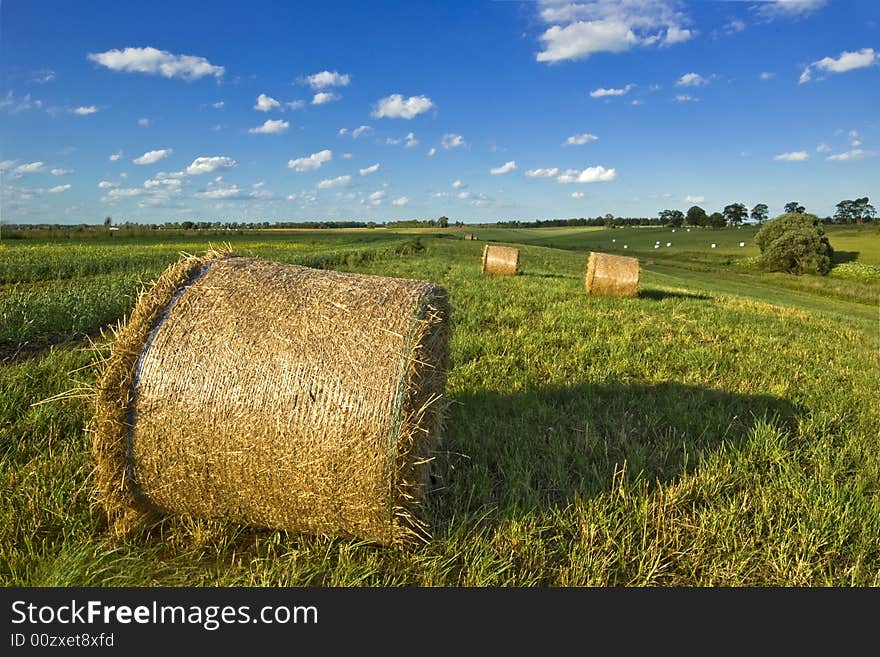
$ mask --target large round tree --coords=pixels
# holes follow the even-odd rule
[[[765,224],[756,235],[755,240],[761,251],[760,265],[771,271],[781,271],[796,274],[810,273],[815,274],[826,274],[831,268],[831,261],[833,250],[816,215],[802,213],[786,213]]]

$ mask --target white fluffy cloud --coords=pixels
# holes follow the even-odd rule
[[[588,133],[579,134],[573,135],[567,138],[564,145],[583,145],[590,142],[598,140],[598,137],[592,134]]]
[[[392,201],[392,205],[397,206],[406,206],[409,202],[409,198],[405,196],[400,196],[402,197],[397,198]]]
[[[690,72],[681,76],[675,84],[677,86],[691,86],[696,87],[706,85],[710,81],[699,74],[694,72]]]
[[[182,181],[178,178],[161,178],[157,177],[157,178],[146,180],[143,185],[146,189],[169,189],[176,190],[182,187]]]
[[[684,200],[690,203],[700,203],[705,201],[705,196],[687,195]]]
[[[581,199],[585,197],[587,195],[583,192],[577,191],[571,193],[571,197],[575,199]]]
[[[343,175],[335,178],[321,180],[318,184],[318,189],[326,189],[347,186],[351,180],[351,175]]]
[[[432,157],[437,154],[437,150],[434,146],[427,151],[427,155],[428,157]]]
[[[816,152],[822,153],[824,152],[828,152],[831,150],[831,146],[825,143],[820,143],[816,148]]]
[[[873,48],[864,48],[858,51],[847,51],[841,52],[837,58],[827,57],[812,63],[805,68],[799,79],[799,83],[805,83],[812,79],[813,71],[817,69],[823,71],[830,73],[842,73],[861,68],[872,66],[878,62],[877,54]]]
[[[224,67],[212,65],[206,58],[192,55],[179,55],[149,47],[141,48],[129,47],[121,50],[115,49],[100,53],[89,53],[88,59],[115,71],[140,73],[160,75],[166,78],[178,78],[186,80],[194,80],[210,75],[218,78],[222,77],[225,71]]]
[[[667,46],[686,41],[695,36],[695,30],[685,27],[689,22],[689,18],[676,9],[679,3],[674,0],[585,0],[579,2],[568,2],[557,0],[542,0],[540,15],[542,20],[550,26],[539,38],[544,47],[536,56],[537,61],[548,62],[582,59],[599,52],[619,53],[637,46],[661,45]]]
[[[411,148],[416,146],[420,143],[415,137],[414,133],[410,131],[405,137],[401,138],[386,138],[385,143],[391,145],[398,145],[403,144],[407,148]]]
[[[618,53],[629,49],[639,43],[639,39],[627,23],[617,20],[608,20],[604,21],[580,21],[564,26],[554,25],[545,31],[540,37],[545,49],[536,56],[537,61],[552,62],[585,58],[596,52],[607,52]]]
[[[147,165],[155,163],[169,156],[173,151],[173,149],[161,149],[145,152],[144,154],[133,160],[134,163],[140,165]]]
[[[250,198],[254,198],[254,192],[248,192],[234,184],[227,186],[218,185],[194,194],[198,198],[214,200],[233,200]]]
[[[342,137],[343,136],[350,135],[354,139],[356,139],[363,135],[368,133],[372,131],[371,127],[367,125],[362,125],[357,128],[350,130],[346,128],[341,128],[338,132],[338,136]]]
[[[263,112],[268,112],[274,109],[281,109],[281,103],[277,100],[262,92],[257,98],[253,109]]]
[[[99,109],[95,106],[79,106],[68,111],[73,114],[81,116],[84,116],[96,113]]]
[[[73,174],[73,170],[60,168],[54,168],[50,170],[51,175],[58,177],[69,175]]]
[[[326,149],[307,156],[289,160],[287,166],[292,169],[298,172],[304,172],[313,171],[319,169],[323,164],[332,160],[332,150]]]
[[[17,177],[23,175],[27,174],[40,173],[44,171],[45,165],[42,161],[37,161],[17,166],[13,171],[13,175]]]
[[[325,104],[337,100],[341,97],[331,92],[319,92],[315,93],[311,102],[312,105],[320,105]]]
[[[120,160],[123,154],[121,150],[111,154],[108,159],[111,161],[116,161]]]
[[[467,185],[460,180],[456,180],[451,183],[451,186],[455,189],[461,189],[467,187]]]
[[[117,188],[112,190],[108,193],[107,197],[111,199],[124,198],[139,196],[146,194],[148,190],[141,188]]]
[[[466,144],[462,135],[452,133],[448,133],[443,135],[441,142],[443,148],[448,150],[460,147],[467,145]]]
[[[558,183],[594,183],[611,181],[617,178],[617,174],[616,169],[612,168],[608,169],[602,166],[598,165],[592,167],[588,167],[582,170],[568,169],[556,178]]]
[[[794,152],[788,152],[775,155],[773,159],[779,161],[805,161],[809,159],[809,155],[807,151],[796,151]]]
[[[315,74],[307,76],[303,80],[314,89],[322,89],[327,87],[342,86],[348,86],[350,82],[350,75],[346,74],[341,74],[335,71],[332,72],[325,70]]]
[[[533,178],[549,178],[556,177],[559,173],[559,169],[554,167],[555,168],[539,168],[525,171],[525,175],[528,177]]]
[[[692,30],[678,27],[674,25],[668,28],[663,43],[666,45],[672,45],[690,40],[694,36],[695,32]]]
[[[61,193],[71,189],[72,185],[70,184],[65,184],[46,189],[47,193]]]
[[[674,101],[680,103],[693,102],[697,102],[700,100],[694,97],[687,94],[680,94],[675,96]]]
[[[635,85],[631,83],[622,88],[598,88],[590,92],[590,96],[593,98],[598,98],[618,96],[626,95]]]
[[[208,157],[202,156],[194,159],[192,163],[185,170],[186,174],[191,175],[198,175],[216,172],[217,171],[230,169],[236,166],[236,161],[232,158],[224,156],[212,156]]]
[[[502,175],[511,172],[517,168],[516,162],[512,160],[513,161],[509,161],[498,167],[492,168],[490,170],[490,175]]]
[[[98,188],[103,189],[109,189],[114,188],[119,186],[120,182],[114,182],[102,180],[97,184]]]
[[[831,155],[825,159],[829,161],[844,161],[865,159],[866,158],[876,156],[876,153],[858,148],[842,153]]]
[[[411,119],[416,116],[428,111],[434,107],[433,101],[426,96],[422,95],[405,98],[400,94],[393,94],[379,100],[376,104],[372,113],[373,118],[396,118]]]
[[[757,11],[758,15],[768,19],[780,17],[795,17],[802,16],[815,11],[826,5],[827,0],[765,0],[752,8]]]
[[[265,121],[262,125],[252,128],[247,131],[251,134],[281,134],[287,131],[289,127],[289,122],[282,120],[270,120]]]
[[[372,174],[376,172],[380,169],[380,163],[375,163],[375,164],[365,168],[360,169],[359,172],[361,176],[366,176]]]

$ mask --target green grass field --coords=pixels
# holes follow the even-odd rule
[[[3,241],[0,252],[0,583],[6,585],[116,586],[379,585],[478,586],[535,585],[880,586],[880,226],[828,229],[839,263],[828,277],[794,277],[755,270],[754,230],[616,229],[472,229],[482,241],[463,241],[459,230],[386,230],[119,234],[102,238],[52,237]],[[93,496],[87,388],[95,379],[94,358],[109,348],[101,331],[130,311],[139,290],[184,252],[194,253],[226,243],[239,253],[310,266],[431,280],[449,289],[454,313],[448,393],[452,400],[438,465],[438,485],[428,497],[434,540],[405,551],[362,542],[238,526],[231,523],[167,517],[145,534],[123,541],[112,539]],[[590,249],[639,256],[643,266],[639,299],[589,298],[583,292],[586,253]],[[522,276],[480,277],[483,239],[521,246]]]

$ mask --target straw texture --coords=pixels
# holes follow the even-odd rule
[[[519,272],[519,250],[515,248],[491,245],[486,244],[483,249],[481,273],[486,274],[514,275]]]
[[[429,464],[441,430],[448,354],[448,302],[445,290],[428,282],[339,273],[222,254],[189,258],[170,268],[139,301],[129,322],[120,332],[98,386],[94,445],[101,501],[120,533],[149,511],[173,512],[208,518],[231,518],[247,524],[323,534],[353,536],[394,545],[428,534],[422,507],[429,476]]]
[[[621,256],[596,252],[591,252],[589,255],[585,282],[587,295],[596,295],[622,297],[634,297],[638,295],[638,287],[640,272],[638,258]]]

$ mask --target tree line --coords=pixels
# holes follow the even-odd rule
[[[664,209],[655,217],[622,217],[608,213],[591,217],[537,220],[502,220],[491,222],[468,224],[511,228],[598,226],[614,227],[633,226],[687,226],[717,228],[741,226],[748,218],[760,225],[769,218],[768,204],[758,203],[750,209],[743,203],[732,203],[711,214],[697,204],[684,211],[676,209]],[[459,227],[466,225],[459,220],[453,222],[445,215],[437,219],[419,220],[414,219],[382,222],[353,220],[335,221],[319,220],[293,221],[255,221],[247,222],[223,220],[208,221],[192,220],[148,224],[126,221],[116,224],[118,227],[138,229],[178,229],[187,230],[222,229],[227,230],[281,228],[329,229],[337,228],[418,227],[436,228]],[[839,201],[833,215],[818,220],[825,224],[861,224],[875,220],[876,210],[867,197]],[[7,224],[6,229],[84,229],[91,226],[85,224],[72,225],[59,224]],[[796,200],[784,205],[784,214],[806,214],[806,208]],[[109,229],[114,223],[111,217],[105,217],[103,225]]]

